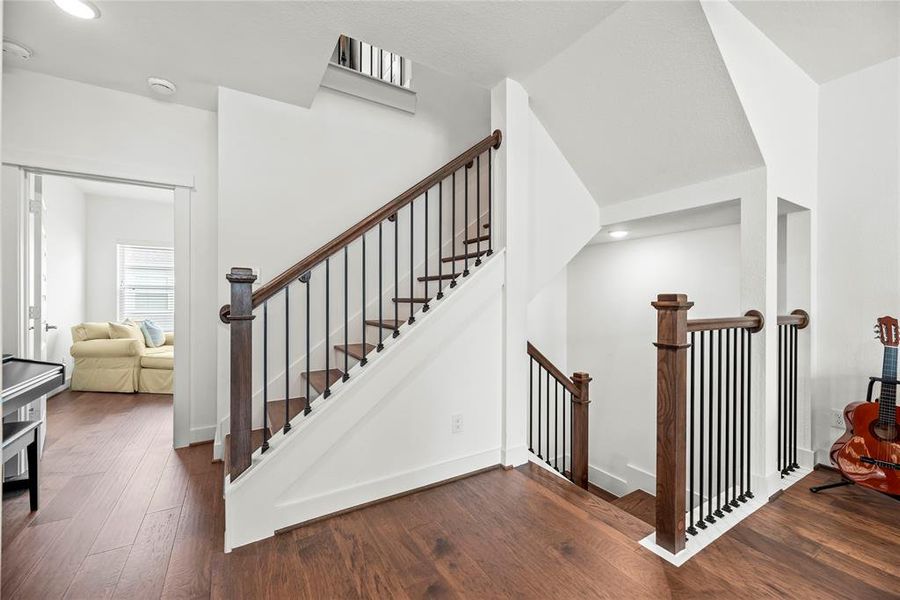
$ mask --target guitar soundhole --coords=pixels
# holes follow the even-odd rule
[[[898,439],[898,423],[884,424],[879,423],[878,420],[874,420],[870,425],[870,431],[872,435],[881,441],[894,441]]]

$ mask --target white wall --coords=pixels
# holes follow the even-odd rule
[[[830,411],[863,399],[868,376],[880,374],[882,347],[871,335],[876,317],[900,313],[900,249],[896,234],[900,220],[900,149],[897,142],[900,134],[900,59],[894,59],[822,85],[820,89],[818,251],[817,312],[811,316],[817,327],[818,364],[814,368],[814,415],[813,444],[820,462],[828,462],[826,451],[842,431],[829,427]]]
[[[216,291],[220,273],[217,269],[217,202],[216,115],[210,112],[39,74],[8,69],[4,74],[3,112],[6,125],[2,132],[2,160],[55,168],[89,170],[100,174],[164,181],[176,178],[194,182],[190,197],[190,286],[191,308],[190,363],[190,441],[212,438],[216,417],[216,359],[214,351],[218,308]]]
[[[259,268],[258,284],[262,284],[360,220],[461,152],[490,133],[488,92],[418,65],[416,69],[417,112],[413,115],[322,88],[311,108],[307,109],[223,88],[219,96],[219,138],[218,289],[220,305],[229,302],[229,291],[224,276],[233,265]],[[228,364],[227,326],[219,326],[219,417],[227,416]],[[331,272],[335,287],[341,270]],[[357,262],[360,250],[353,248]]]
[[[69,352],[72,341],[70,328],[86,319],[86,297],[87,293],[86,266],[86,203],[84,195],[71,180],[58,177],[43,177],[43,195],[46,207],[45,226],[47,245],[46,280],[47,284],[46,322],[59,328],[46,332],[47,360],[66,364],[66,376],[70,378],[73,362]]]
[[[567,364],[568,316],[567,307],[568,287],[567,267],[563,269],[535,295],[527,305],[527,329],[528,341],[538,348],[555,366],[568,375],[572,374]],[[576,365],[573,370],[583,370]]]
[[[568,361],[570,368],[588,372],[592,377],[590,415],[590,477],[592,482],[619,495],[640,487],[654,495],[656,396],[656,350],[652,344],[656,337],[656,313],[650,304],[659,293],[685,293],[696,303],[690,312],[690,318],[740,315],[740,226],[732,225],[586,247],[568,266]]]
[[[174,247],[174,206],[172,202],[117,198],[88,195],[86,205],[87,227],[87,287],[86,320],[91,321],[117,321],[117,243]]]

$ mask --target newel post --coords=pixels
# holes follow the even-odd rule
[[[579,390],[578,398],[572,396],[572,455],[571,459],[572,471],[572,481],[584,489],[588,489],[588,465],[589,447],[588,443],[589,421],[589,406],[590,402],[589,389],[590,376],[583,372],[577,372],[572,375],[572,381]]]
[[[230,326],[230,388],[230,475],[232,482],[250,466],[252,451],[251,439],[252,421],[252,321],[255,317],[252,313],[252,285],[256,278],[251,269],[235,267],[226,276],[231,288],[231,301],[228,319]]]
[[[657,450],[656,473],[656,544],[675,554],[684,549],[685,537],[686,443],[685,439],[686,419],[687,333],[687,312],[693,304],[684,294],[660,294],[652,305],[657,311],[658,330],[656,343],[657,351]]]

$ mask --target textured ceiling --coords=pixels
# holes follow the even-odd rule
[[[734,1],[734,5],[785,53],[818,83],[823,83],[900,55],[900,2],[893,1]]]
[[[524,79],[533,109],[598,203],[605,205],[762,166],[763,160],[699,3],[693,2],[635,2],[626,4],[561,53]]]
[[[304,106],[310,106],[339,33],[345,33],[405,55],[416,62],[490,87],[505,76],[520,77],[541,65],[620,6],[621,2],[228,2],[163,1],[95,2],[103,12],[100,20],[82,21],[64,14],[50,2],[5,1],[5,35],[34,49],[34,57],[27,61],[4,57],[11,66],[148,96],[146,78],[151,75],[172,79],[180,89],[170,101],[215,110],[216,87],[220,85]]]

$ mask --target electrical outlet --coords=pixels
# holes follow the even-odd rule
[[[451,417],[451,432],[454,434],[462,432],[463,428],[463,414],[456,414]]]
[[[843,413],[843,411],[839,409],[832,409],[831,414],[831,426],[835,428],[845,429],[845,423]]]

